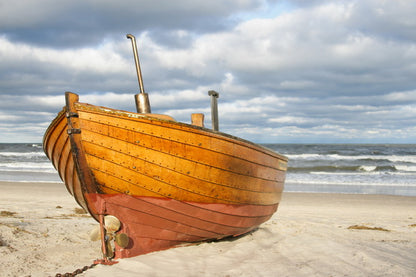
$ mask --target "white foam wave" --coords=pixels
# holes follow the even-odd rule
[[[0,171],[19,172],[31,172],[50,173],[56,173],[56,171],[51,163],[47,163],[23,162],[19,162],[17,163],[0,163]]]
[[[359,169],[361,171],[369,172],[374,171],[375,171],[377,167],[375,166],[360,166]]]
[[[379,182],[371,182],[365,181],[357,182],[353,182],[345,180],[325,180],[321,179],[319,180],[315,180],[291,179],[287,179],[286,182],[287,185],[291,184],[310,185],[316,186],[318,187],[322,185],[326,185],[353,186],[371,186],[369,187],[376,186],[389,186],[393,187],[398,186],[412,187],[416,187],[416,183],[396,183],[396,184],[388,182],[387,183]]]
[[[46,157],[46,155],[42,152],[0,152],[0,156],[15,157],[40,157],[42,156]]]
[[[320,159],[324,159],[326,155],[316,154],[286,154],[284,155],[290,159],[297,160],[311,160]]]
[[[298,160],[387,160],[393,162],[403,162],[416,163],[416,155],[406,155],[402,156],[396,155],[350,155],[328,154],[285,154],[289,159]]]
[[[395,168],[400,171],[405,172],[416,172],[416,166],[400,165],[395,165]]]
[[[53,166],[51,163],[41,162],[18,162],[14,163],[0,163],[0,167],[5,168],[53,168]]]
[[[404,156],[385,156],[389,158],[385,158],[393,162],[404,162],[415,163],[416,165],[416,155],[406,155]]]
[[[369,175],[380,175],[391,174],[389,175],[398,174],[395,172],[387,172],[369,171],[355,172],[327,172],[321,171],[319,172],[310,172],[310,174],[315,175],[332,175],[337,176],[335,175],[342,176],[352,176]]]
[[[23,183],[45,183],[58,184],[62,184],[62,181],[52,180],[20,180],[10,179],[6,179],[4,180],[0,180],[3,182]]]

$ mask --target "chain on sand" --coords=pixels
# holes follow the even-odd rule
[[[84,272],[89,269],[94,267],[96,264],[95,265],[94,263],[89,266],[85,266],[82,268],[78,269],[71,273],[67,273],[63,274],[58,273],[54,276],[57,277],[70,277],[75,276]]]

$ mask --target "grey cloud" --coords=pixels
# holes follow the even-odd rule
[[[414,12],[416,9],[416,2],[412,1],[381,1],[374,0],[363,3],[360,1],[354,1],[354,8],[356,11],[351,15],[351,19],[349,22],[349,26],[362,32],[381,37],[393,41],[403,41],[414,42],[416,39],[416,20],[414,16]]]
[[[4,33],[14,41],[28,42],[39,45],[52,45],[64,48],[69,47],[79,47],[83,45],[94,45],[106,39],[110,39],[129,32],[140,32],[151,29],[155,35],[161,33],[160,40],[169,40],[169,31],[180,29],[192,30],[198,33],[222,29],[227,25],[227,17],[236,12],[256,9],[261,1],[257,0],[246,1],[242,0],[212,1],[191,1],[187,0],[175,1],[162,0],[154,1],[108,1],[86,0],[67,0],[58,2],[49,0],[11,2],[2,0],[0,12],[0,32]]]
[[[79,93],[82,101],[121,109],[134,110],[133,95],[138,91],[130,43],[125,37],[126,32],[135,33],[138,40],[146,91],[150,93],[152,110],[158,113],[171,113],[177,120],[189,122],[190,112],[204,112],[209,126],[209,98],[206,94],[209,89],[219,90],[220,130],[261,142],[278,142],[320,141],[326,137],[333,142],[388,141],[415,141],[416,80],[415,76],[416,62],[414,4],[404,0],[395,5],[389,2],[371,1],[287,1],[279,7],[288,8],[275,15],[262,18],[263,8],[284,2],[260,1],[192,2],[150,2],[126,2],[101,1],[99,6],[93,1],[63,1],[59,7],[52,1],[25,2],[34,10],[21,11],[22,18],[15,18],[20,13],[13,3],[6,7],[1,1],[0,14],[15,9],[14,16],[0,16],[0,129],[3,133],[0,140],[8,140],[3,134],[24,133],[28,141],[36,135],[40,138],[48,123],[63,105],[63,91],[68,90]],[[30,124],[36,127],[30,132],[24,131]],[[242,12],[248,13],[247,18],[235,16]]]

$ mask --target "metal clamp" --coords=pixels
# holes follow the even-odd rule
[[[67,129],[67,134],[70,135],[75,134],[79,134],[81,133],[81,129],[77,129],[73,128],[74,129]]]
[[[66,112],[66,116],[67,118],[74,117],[78,118],[79,117],[78,113],[72,112]]]

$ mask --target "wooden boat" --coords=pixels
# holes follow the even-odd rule
[[[78,94],[66,92],[66,105],[52,122],[46,132],[43,141],[44,150],[58,172],[65,185],[76,201],[100,223],[102,246],[105,260],[130,257],[183,244],[240,235],[251,231],[270,218],[278,208],[285,177],[287,158],[259,145],[216,131],[199,126],[178,122],[169,116],[147,113],[136,113],[101,107],[79,102]],[[105,221],[108,214],[116,217],[121,225],[110,230]]]

